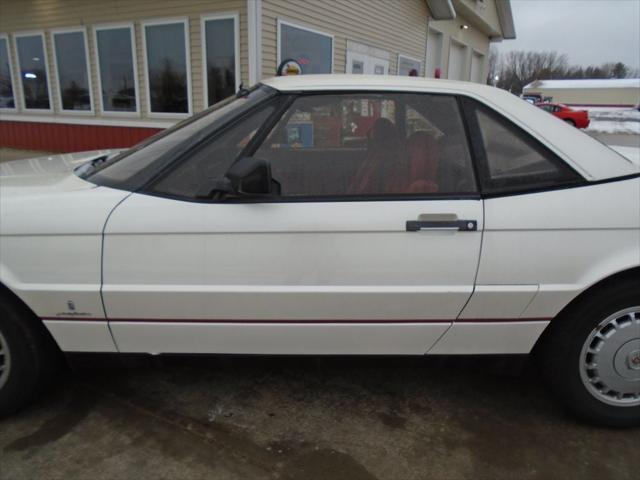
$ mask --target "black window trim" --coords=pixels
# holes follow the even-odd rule
[[[463,126],[464,133],[467,138],[467,147],[472,165],[476,192],[462,193],[415,193],[367,195],[329,195],[254,197],[231,197],[212,199],[195,198],[159,192],[152,190],[153,186],[160,181],[174,169],[188,159],[192,149],[181,152],[179,156],[143,186],[135,191],[136,193],[194,203],[231,204],[246,203],[250,204],[261,203],[327,203],[360,202],[403,201],[472,200],[481,200],[482,196],[476,170],[473,151],[470,144],[464,112],[456,94],[435,92],[378,90],[346,90],[293,91],[279,92],[274,98],[280,98],[280,104],[259,129],[251,140],[238,155],[232,164],[244,156],[253,156],[273,129],[297,99],[304,97],[324,95],[383,95],[396,94],[442,96],[449,97],[455,101]],[[228,123],[214,135],[207,138],[206,142],[212,142],[228,129],[263,107],[270,102],[264,102]],[[204,142],[200,142],[192,148],[203,146]]]
[[[592,184],[580,172],[528,132],[496,110],[477,99],[464,95],[459,95],[463,115],[469,128],[468,137],[471,147],[474,163],[477,173],[477,180],[482,198],[494,198],[508,196],[521,195],[586,186]],[[546,153],[545,157],[556,165],[560,164],[564,168],[568,169],[573,175],[574,179],[567,182],[544,185],[532,186],[523,185],[490,191],[487,190],[484,180],[489,174],[486,153],[479,124],[477,119],[476,112],[480,107],[487,110],[501,122],[503,122],[523,135]]]
[[[136,192],[141,194],[191,203],[222,204],[298,203],[344,203],[383,202],[392,201],[399,202],[403,201],[407,202],[412,201],[433,201],[482,200],[481,194],[430,193],[426,194],[419,193],[397,194],[365,195],[337,195],[315,196],[295,196],[283,197],[279,196],[267,197],[266,196],[254,197],[249,196],[243,197],[230,197],[222,199],[212,199],[188,197],[149,190]]]
[[[277,91],[275,96],[262,102],[226,124],[214,135],[205,140],[212,141],[229,128],[274,100],[280,98],[281,103],[240,153],[234,161],[244,156],[252,156],[295,100],[302,96],[353,94],[422,94],[453,97],[456,101],[461,116],[473,170],[477,193],[461,194],[452,193],[353,195],[270,197],[247,197],[216,199],[205,199],[173,195],[149,189],[186,159],[190,151],[183,152],[146,183],[134,192],[146,195],[193,203],[228,204],[285,203],[330,203],[353,202],[416,201],[463,200],[478,200],[531,194],[575,188],[636,178],[640,178],[640,173],[594,181],[587,180],[567,162],[522,128],[488,105],[476,98],[461,94],[435,92],[379,90],[346,90],[292,91]],[[488,109],[528,137],[578,176],[575,182],[527,188],[515,188],[498,192],[487,192],[483,189],[479,169],[482,164],[486,164],[484,148],[473,107],[479,105]],[[282,97],[286,97],[286,101],[282,101]]]

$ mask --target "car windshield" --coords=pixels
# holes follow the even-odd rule
[[[153,136],[125,151],[110,158],[101,157],[76,170],[76,174],[95,184],[130,190],[137,190],[182,152],[205,139],[230,120],[272,97],[276,94],[275,90],[262,84],[247,91],[241,92],[234,97],[230,97],[191,117]]]

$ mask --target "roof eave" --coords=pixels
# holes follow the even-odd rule
[[[425,0],[428,6],[432,16],[433,20],[451,20],[456,18],[456,12],[453,5],[452,0]]]
[[[510,0],[496,0],[496,7],[501,30],[502,32],[501,39],[515,39],[516,35],[514,22],[511,4]]]

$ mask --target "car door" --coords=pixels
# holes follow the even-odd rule
[[[133,194],[111,214],[104,235],[103,298],[112,333],[121,352],[303,353],[326,354],[417,354],[426,352],[449,327],[471,296],[478,264],[483,223],[482,202],[478,194],[457,99],[439,94],[329,93],[295,96],[284,113],[263,112],[229,130],[187,157],[148,190]],[[203,200],[203,185],[225,174],[217,159],[241,148],[255,133],[253,150],[242,152],[270,162],[273,176],[283,187],[280,195],[273,197],[239,197]]]

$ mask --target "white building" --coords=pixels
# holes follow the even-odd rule
[[[632,107],[640,104],[640,79],[593,79],[575,80],[537,80],[523,87],[523,95],[539,94],[545,97],[551,97],[553,102],[576,106]]]

